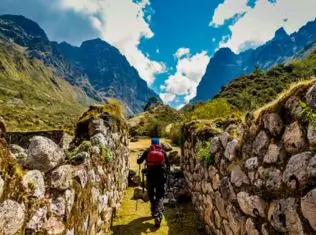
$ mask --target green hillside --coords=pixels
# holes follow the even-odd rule
[[[221,98],[225,99],[234,106],[243,111],[251,111],[263,106],[278,97],[279,94],[288,89],[291,85],[301,81],[310,79],[316,75],[316,51],[313,51],[308,57],[302,60],[295,60],[288,64],[284,65],[278,65],[267,71],[263,71],[259,69],[248,75],[242,76],[234,80],[222,88],[221,92],[214,98]]]
[[[18,131],[52,129],[65,129],[71,131],[75,122],[85,110],[89,104],[94,102],[87,97],[83,91],[78,88],[71,85],[62,78],[58,77],[51,69],[38,60],[33,58],[31,59],[26,56],[26,52],[24,48],[10,42],[0,39],[0,112],[6,122],[9,131]]]

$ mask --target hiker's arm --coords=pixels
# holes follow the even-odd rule
[[[144,151],[140,158],[137,159],[137,164],[141,164],[146,160],[148,152],[148,150],[147,150],[145,151]]]

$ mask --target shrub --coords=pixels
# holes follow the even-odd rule
[[[206,163],[208,165],[214,164],[215,161],[214,156],[211,155],[210,150],[210,142],[208,141],[202,141],[198,146],[197,158],[199,159],[203,159]]]

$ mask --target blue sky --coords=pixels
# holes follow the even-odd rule
[[[161,97],[164,101],[175,107],[180,107],[195,96],[197,86],[205,72],[206,66],[216,50],[221,47],[229,47],[237,53],[250,47],[257,47],[273,37],[275,31],[280,27],[284,27],[288,33],[293,33],[308,21],[315,19],[316,15],[316,0],[174,0],[56,0],[47,5],[47,0],[0,0],[0,14],[21,14],[34,20],[42,26],[51,40],[66,41],[78,46],[83,40],[100,37],[119,49],[133,66],[137,69],[140,75]]]

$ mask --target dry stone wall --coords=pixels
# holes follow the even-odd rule
[[[276,103],[262,110],[256,120],[253,115],[248,115],[245,124],[237,125],[231,125],[224,131],[217,134],[216,127],[201,121],[196,121],[186,124],[184,128],[185,141],[183,150],[182,167],[191,192],[194,205],[199,212],[205,223],[208,234],[229,235],[246,234],[250,235],[287,234],[291,235],[316,234],[316,156],[315,152],[316,136],[315,114],[316,102],[316,86],[310,87],[301,86],[294,89]],[[210,146],[208,155],[205,160],[197,157],[203,146]]]
[[[108,234],[112,217],[118,207],[123,196],[123,192],[127,186],[128,164],[128,131],[125,122],[105,113],[86,119],[78,125],[77,138],[72,144],[72,148],[64,152],[58,145],[48,138],[41,136],[32,137],[28,149],[13,145],[9,149],[5,140],[1,138],[0,155],[0,234],[10,235],[17,234]]]

